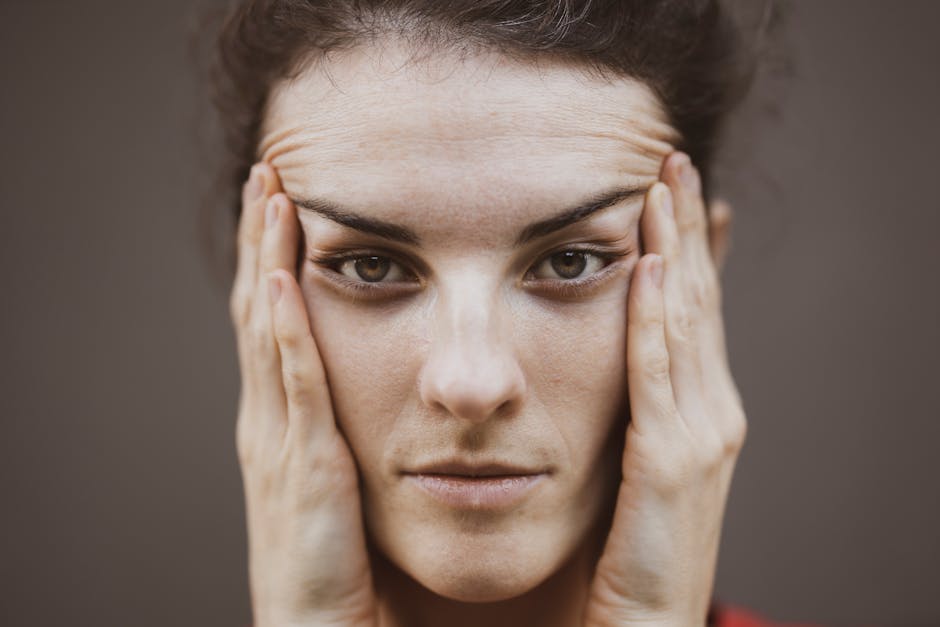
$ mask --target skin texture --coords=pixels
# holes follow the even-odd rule
[[[273,93],[259,146],[263,157],[246,186],[239,236],[239,267],[231,302],[243,375],[237,441],[246,489],[252,595],[257,625],[319,624],[408,625],[515,624],[701,624],[710,597],[722,517],[733,465],[744,438],[745,418],[727,366],[714,258],[724,259],[730,210],[715,206],[710,243],[697,175],[685,156],[672,150],[676,139],[651,91],[635,81],[602,82],[568,66],[546,63],[538,70],[494,55],[411,63],[404,47],[391,42],[329,58],[328,70],[314,64]],[[428,497],[402,474],[429,462],[454,458],[506,462],[546,472],[541,482],[519,506],[503,511],[456,511]],[[515,238],[527,226],[615,186],[634,186],[640,192],[559,231],[519,246]],[[404,226],[420,238],[420,244],[403,244],[352,229],[301,207],[316,197],[359,214]],[[386,257],[394,262],[379,289],[365,294],[348,286],[360,278],[352,260],[335,261],[336,254]],[[553,269],[550,255],[597,246],[605,257],[588,254],[581,278],[599,279],[577,291]]]

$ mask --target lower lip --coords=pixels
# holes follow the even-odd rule
[[[519,503],[547,475],[542,474],[481,477],[473,477],[457,475],[427,474],[410,474],[406,476],[425,492],[444,504],[457,509],[491,510],[504,509]]]

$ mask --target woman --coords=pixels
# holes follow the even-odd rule
[[[726,357],[717,270],[726,251],[730,211],[718,203],[707,207],[710,160],[722,119],[744,90],[748,73],[733,23],[716,2],[431,1],[269,0],[243,2],[229,15],[218,44],[217,99],[233,157],[230,169],[241,190],[237,269],[231,300],[242,378],[236,442],[246,491],[252,601],[256,626],[309,625],[741,625],[746,615],[719,608],[711,599],[723,514],[736,458],[745,439],[746,419]]]

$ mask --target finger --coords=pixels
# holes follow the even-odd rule
[[[664,162],[661,180],[668,185],[673,194],[676,207],[676,217],[682,249],[685,259],[686,277],[691,279],[711,266],[710,262],[707,266],[701,262],[706,259],[711,261],[708,246],[707,229],[708,225],[701,190],[701,182],[699,174],[686,153],[674,152]]]
[[[674,428],[679,421],[670,374],[670,356],[666,345],[665,330],[665,315],[663,297],[663,260],[659,254],[651,253],[641,257],[634,271],[628,298],[627,347],[627,379],[633,428],[639,433],[649,433],[664,428]]]
[[[732,206],[724,200],[718,199],[711,202],[709,213],[709,248],[719,275],[723,270],[731,244],[731,229],[733,218]]]
[[[702,196],[700,175],[685,153],[678,152],[672,154],[664,163],[663,178],[673,192],[676,202],[676,215],[683,255],[683,267],[689,306],[694,317],[710,318],[720,310],[720,292],[716,267],[709,248],[708,233],[708,221]]]
[[[280,267],[268,274],[269,288],[269,298],[272,305],[274,332],[280,357],[282,379],[287,401],[287,437],[293,446],[303,446],[321,434],[324,429],[335,429],[335,425],[325,372],[311,330],[306,306],[297,282],[290,272]]]
[[[249,180],[243,188],[242,200],[243,204],[238,228],[237,245],[238,264],[230,298],[230,312],[235,328],[242,384],[241,394],[249,401],[253,402],[259,386],[256,372],[262,360],[272,361],[273,354],[270,348],[271,340],[266,337],[259,325],[253,325],[252,320],[258,316],[257,310],[267,309],[267,302],[257,302],[258,264],[259,252],[263,231],[265,205],[268,197],[280,188],[279,179],[269,163],[257,163],[252,167]]]
[[[262,406],[275,415],[280,417],[274,426],[280,430],[286,429],[286,400],[284,394],[281,365],[274,335],[273,322],[266,275],[275,269],[282,269],[293,275],[293,264],[292,259],[296,258],[298,232],[299,228],[292,204],[282,192],[277,192],[268,199],[264,209],[264,229],[259,248],[258,270],[260,274],[255,286],[254,300],[256,306],[252,313],[250,325],[253,338],[249,379],[251,391],[256,394]]]
[[[270,197],[265,208],[265,218],[264,233],[262,237],[259,265],[260,270],[263,274],[267,274],[276,269],[282,268],[294,275],[297,255],[299,232],[299,225],[294,205],[283,192],[277,192]]]
[[[664,270],[664,302],[666,334],[666,342],[670,359],[670,373],[676,398],[676,404],[683,418],[688,421],[694,420],[700,412],[702,393],[702,384],[696,320],[687,303],[686,284],[683,277],[682,251],[675,217],[676,211],[670,190],[664,183],[657,183],[650,190],[642,220],[643,238],[648,244],[647,251],[660,254],[663,258]]]
[[[237,234],[237,265],[230,303],[231,315],[237,327],[246,323],[250,316],[250,310],[257,280],[259,247],[263,231],[264,215],[264,208],[268,197],[279,189],[278,179],[271,166],[266,163],[258,163],[253,166],[248,180],[242,189],[242,205]]]

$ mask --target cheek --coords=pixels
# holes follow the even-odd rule
[[[539,308],[528,315],[524,340],[526,366],[533,395],[543,404],[547,415],[552,416],[573,457],[571,464],[577,474],[586,473],[597,459],[626,401],[626,288],[619,286],[588,302]]]
[[[416,374],[405,365],[415,362],[411,357],[419,348],[409,324],[414,325],[415,316],[403,311],[395,313],[353,304],[312,281],[301,278],[301,284],[311,321],[311,327],[327,376],[337,424],[347,439],[361,469],[368,473],[376,471],[382,458],[383,446],[411,398]]]

